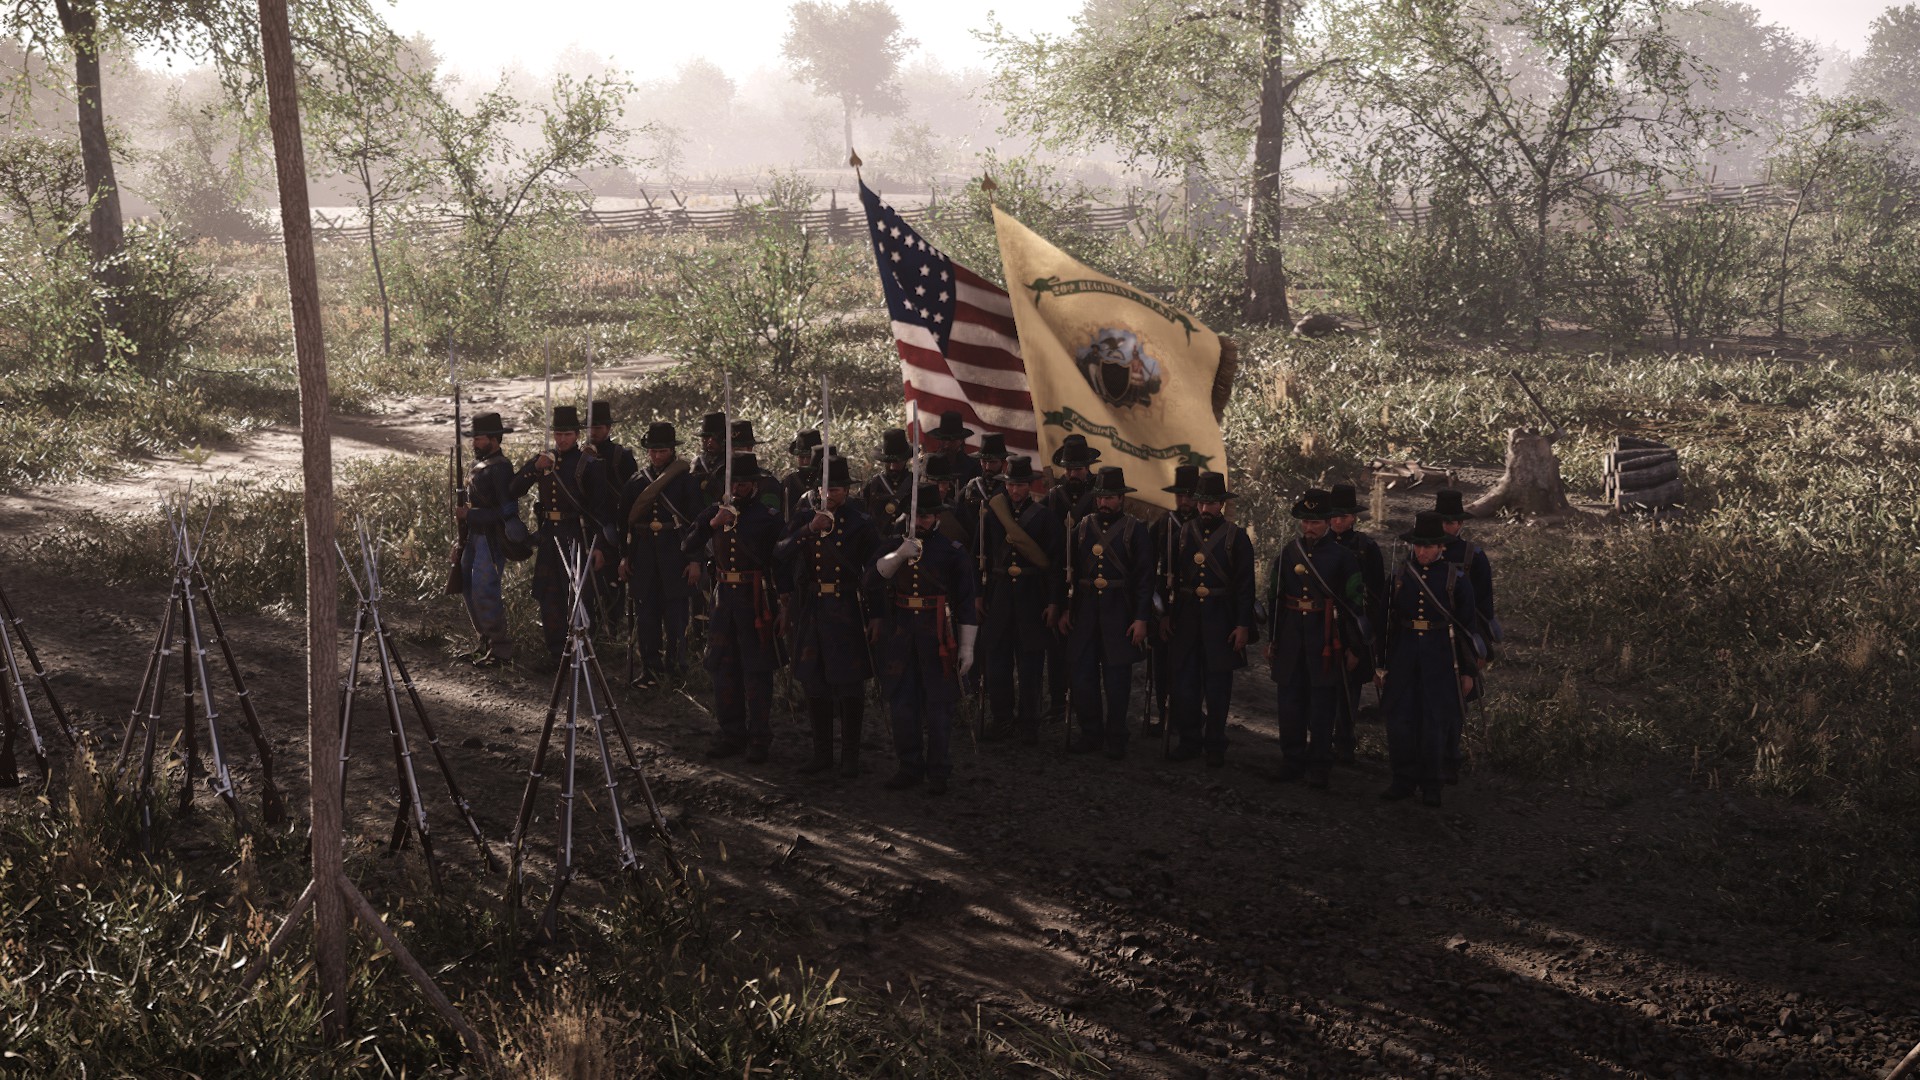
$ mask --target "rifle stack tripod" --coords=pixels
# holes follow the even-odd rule
[[[20,726],[24,724],[35,760],[43,781],[49,777],[49,763],[46,748],[35,718],[16,648],[23,654],[54,716],[58,728],[70,744],[77,744],[76,730],[53,691],[46,673],[20,619],[4,590],[0,587],[0,678],[5,682],[0,688],[0,787],[14,787],[20,784],[15,761],[14,747]]]
[[[242,712],[242,724],[258,752],[262,777],[262,816],[269,825],[286,821],[285,801],[274,782],[271,752],[219,617],[199,558],[211,509],[197,534],[191,529],[185,502],[164,509],[172,539],[172,588],[136,701],[130,713],[112,775],[118,783],[138,763],[136,798],[140,814],[143,845],[151,849],[153,775],[170,661],[177,654],[181,662],[182,729],[180,751],[187,773],[178,797],[181,814],[192,809],[194,779],[206,775],[210,788],[225,802],[242,828],[245,820],[227,761],[207,658],[203,621],[223,658]],[[196,711],[204,719],[213,767],[209,776],[199,758],[195,732]]]
[[[676,881],[684,887],[685,872],[667,829],[667,824],[640,764],[594,650],[586,598],[591,585],[591,555],[586,549],[562,543],[558,551],[569,582],[570,616],[569,632],[512,837],[509,887],[514,907],[519,908],[522,893],[525,845],[537,792],[544,775],[556,724],[563,724],[563,772],[560,778],[560,830],[553,886],[540,923],[542,936],[551,940],[557,929],[558,907],[575,871],[574,834],[577,760],[583,715],[596,743],[609,814],[619,853],[619,870],[636,870],[639,862],[624,816],[613,754],[608,738],[609,726],[622,744],[627,762],[647,806],[652,827],[662,845],[667,865]]]
[[[380,553],[363,519],[355,524],[361,561],[358,576],[344,551],[335,543],[346,575],[358,598],[350,658],[341,693],[340,736],[338,777],[344,802],[348,766],[352,755],[352,710],[362,657],[372,651],[395,757],[399,802],[388,847],[393,853],[403,849],[411,836],[417,836],[435,893],[442,888],[424,801],[415,767],[412,747],[400,702],[399,689],[403,689],[446,783],[448,793],[476,843],[488,872],[497,869],[493,855],[466,799],[460,791],[439,738],[405,664],[381,616]]]

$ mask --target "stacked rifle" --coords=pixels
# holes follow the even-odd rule
[[[0,678],[5,682],[0,688],[0,787],[14,787],[19,785],[14,748],[20,730],[23,726],[43,782],[48,779],[50,769],[46,747],[34,711],[20,663],[22,656],[26,660],[60,731],[70,744],[77,744],[76,731],[53,690],[45,670],[23,624],[4,589],[0,587]]]

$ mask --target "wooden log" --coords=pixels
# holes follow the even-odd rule
[[[1677,479],[1654,487],[1638,491],[1623,491],[1616,494],[1615,506],[1622,511],[1657,509],[1680,505],[1683,501],[1683,482]]]
[[[1657,462],[1649,467],[1621,471],[1614,476],[1614,489],[1629,492],[1649,489],[1680,478],[1680,464],[1676,461]]]
[[[1503,507],[1530,514],[1559,514],[1571,511],[1550,437],[1524,428],[1510,429],[1505,471],[1494,488],[1464,509],[1476,517],[1490,515]]]
[[[1610,457],[1617,467],[1629,467],[1635,462],[1673,460],[1678,458],[1678,452],[1668,447],[1658,449],[1638,449],[1611,452]]]
[[[1667,444],[1654,440],[1631,436],[1622,435],[1615,438],[1614,449],[1619,450],[1650,449],[1664,449],[1668,448]]]
[[[1639,456],[1628,459],[1616,461],[1616,471],[1623,473],[1678,461],[1678,453],[1671,451],[1648,451]]]

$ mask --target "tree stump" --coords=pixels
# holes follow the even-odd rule
[[[1467,512],[1477,517],[1489,516],[1503,508],[1526,514],[1548,515],[1563,514],[1571,511],[1551,437],[1525,428],[1510,429],[1504,474],[1495,487],[1466,507]]]

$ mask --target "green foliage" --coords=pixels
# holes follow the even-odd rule
[[[1329,288],[1367,321],[1399,335],[1485,337],[1512,329],[1528,312],[1528,287],[1519,271],[1529,256],[1515,245],[1514,235],[1500,226],[1497,213],[1456,190],[1437,196],[1420,220],[1409,225],[1396,222],[1391,205],[1360,194],[1349,195],[1329,207],[1324,226],[1314,233],[1315,263]]]
[[[66,234],[85,206],[84,174],[77,149],[72,143],[38,135],[15,133],[0,136],[0,207],[30,230],[52,229]]]
[[[564,287],[568,256],[580,248],[579,212],[588,204],[586,193],[569,182],[582,169],[623,167],[629,131],[621,124],[629,84],[615,79],[559,77],[553,83],[551,104],[531,104],[516,97],[506,77],[465,112],[441,99],[424,122],[430,145],[410,166],[417,187],[441,193],[447,205],[435,214],[450,213],[458,228],[450,239],[406,229],[391,249],[394,285],[405,298],[414,343],[437,349],[451,334],[462,347],[492,351],[528,337]],[[528,126],[540,132],[530,146],[518,136]]]
[[[124,340],[122,355],[129,366],[149,377],[158,376],[189,354],[214,321],[234,302],[235,289],[202,254],[184,244],[168,227],[160,225],[137,225],[127,231],[126,245],[119,258],[125,284],[121,297],[120,335]]]
[[[148,169],[147,186],[149,197],[172,227],[193,238],[229,241],[255,239],[263,233],[260,224],[246,208],[266,163],[262,115],[249,116],[224,101],[191,104],[176,90],[168,96],[165,122],[174,137],[154,155]]]
[[[725,370],[740,376],[754,372],[783,378],[814,359],[834,336],[835,313],[827,311],[826,283],[868,270],[863,245],[831,246],[798,225],[797,213],[811,207],[818,190],[799,174],[773,174],[765,200],[751,209],[743,237],[723,242],[695,240],[668,256],[672,283],[648,296],[644,311],[660,344],[674,355],[714,373]]]
[[[1727,334],[1759,309],[1764,299],[1756,282],[1756,267],[1765,264],[1760,235],[1750,215],[1737,208],[1700,207],[1671,210],[1648,208],[1635,219],[1634,238],[1641,249],[1650,290],[1675,342]]]
[[[1845,287],[1850,309],[1865,324],[1920,347],[1920,219],[1883,228],[1855,261],[1838,265],[1833,271]]]
[[[1435,4],[1396,0],[1338,6],[1332,26],[1362,55],[1333,74],[1349,138],[1332,152],[1352,186],[1411,201],[1440,200],[1456,193],[1486,210],[1488,226],[1502,234],[1504,247],[1520,259],[1513,272],[1523,290],[1515,317],[1534,323],[1536,336],[1565,283],[1552,256],[1551,230],[1592,191],[1609,184],[1642,186],[1682,167],[1698,144],[1707,120],[1690,99],[1691,61],[1662,25],[1663,0],[1613,0],[1571,7],[1553,0],[1494,3],[1487,0],[1448,0]]]

